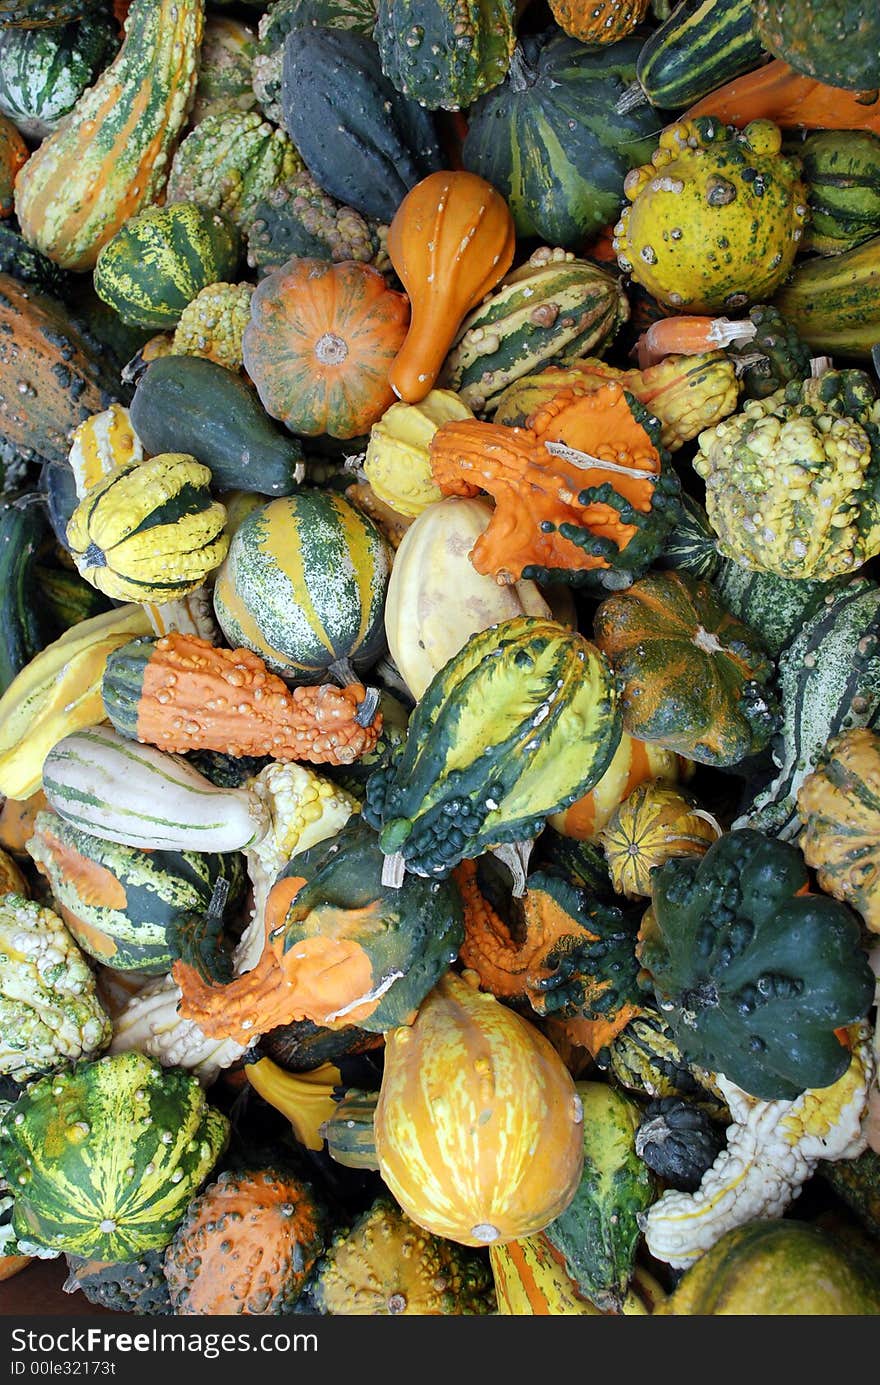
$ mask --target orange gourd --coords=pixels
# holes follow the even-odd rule
[[[386,1037],[385,1063],[374,1125],[379,1172],[404,1213],[427,1231],[467,1246],[498,1244],[539,1232],[568,1206],[577,1190],[583,1165],[582,1108],[571,1077],[551,1044],[537,1029],[490,994],[477,991],[472,973],[463,978],[449,971],[424,999],[412,1026],[390,1030]]]
[[[867,130],[880,135],[880,99],[859,99],[859,93],[830,86],[798,73],[782,60],[774,59],[766,65],[733,80],[703,98],[688,110],[681,119],[690,120],[698,116],[712,116],[725,123],[741,127],[756,119],[769,119],[779,126],[835,130]]]
[[[640,530],[635,522],[625,522],[615,507],[597,499],[581,505],[581,492],[609,483],[634,511],[649,516],[661,459],[647,432],[633,417],[623,388],[611,381],[585,394],[562,390],[534,415],[531,428],[514,428],[468,420],[445,424],[435,433],[430,449],[432,475],[444,494],[474,496],[481,490],[490,492],[497,502],[490,523],[473,547],[470,557],[476,570],[506,583],[519,581],[528,568],[582,571],[612,566],[602,552],[591,551],[593,539],[610,540],[621,553]],[[584,456],[579,459],[548,451],[546,443],[558,443]],[[562,529],[583,531],[584,543],[563,536]]]
[[[16,176],[29,157],[29,152],[24,140],[13,122],[0,114],[0,218],[9,218],[14,212],[14,185]]]
[[[383,276],[372,267],[353,260],[335,263],[308,258],[295,258],[261,280],[252,296],[250,321],[243,335],[243,363],[266,411],[293,432],[308,436],[326,434],[343,440],[366,433],[395,400],[388,373],[406,336],[410,308],[404,295],[389,289]]]
[[[515,226],[506,202],[488,182],[468,171],[447,171],[430,174],[404,197],[389,227],[387,249],[391,262],[409,297],[412,319],[408,334],[393,363],[389,379],[395,395],[408,403],[420,402],[432,389],[457,331],[465,316],[489,293],[511,266],[515,248]]]
[[[723,349],[733,343],[753,340],[756,334],[755,324],[749,320],[737,322],[721,317],[683,315],[676,317],[667,317],[651,324],[635,343],[639,370],[646,369],[673,355],[698,355]]]
[[[629,35],[645,17],[649,6],[649,0],[550,0],[550,9],[557,24],[568,35],[586,44],[595,45],[612,44]]]

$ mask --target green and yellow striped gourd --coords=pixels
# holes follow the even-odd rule
[[[170,155],[184,125],[194,92],[204,18],[204,0],[134,0],[126,23],[125,40],[115,59],[29,160],[16,187],[16,213],[25,239],[55,263],[76,271],[92,270],[101,249],[131,217],[155,202],[165,186]]]
[[[533,837],[543,829],[547,817],[574,802],[597,782],[611,762],[622,732],[617,684],[607,660],[589,641],[549,618],[518,616],[473,635],[433,678],[410,719],[406,742],[389,767],[375,771],[368,782],[364,816],[378,830],[385,855],[401,854],[406,868],[418,874],[444,877],[462,860],[475,858],[492,847]]]
[[[230,1127],[226,1116],[208,1104],[197,1078],[179,1069],[163,1069],[158,1062],[133,1051],[101,1058],[32,1082],[0,1118],[0,1157],[5,1175],[16,1191],[12,1225],[18,1238],[54,1250],[109,1261],[133,1260],[145,1251],[166,1246],[189,1203],[225,1148]]]
[[[233,280],[242,253],[239,231],[226,216],[193,202],[176,202],[166,206],[154,206],[130,219],[100,251],[95,269],[94,282],[96,293],[130,325],[161,328],[175,327],[184,309],[209,285]]]
[[[224,559],[228,544],[225,507],[213,499],[210,490],[211,472],[189,455],[169,453],[120,468],[92,488],[76,508],[67,526],[67,542],[80,574],[96,588],[116,600],[134,602],[165,602],[194,591]]]
[[[214,609],[229,646],[253,649],[277,673],[304,681],[314,678],[339,660],[371,663],[384,645],[384,602],[391,562],[389,548],[375,523],[338,493],[308,489],[274,501],[249,515],[235,532],[215,586]]]

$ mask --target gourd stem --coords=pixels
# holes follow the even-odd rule
[[[507,80],[511,90],[518,93],[524,92],[534,86],[537,79],[537,71],[527,62],[521,44],[517,43],[514,49],[507,75]]]
[[[833,363],[832,358],[828,356],[820,356],[810,360],[811,374],[811,378],[816,379],[820,378],[832,367]]]
[[[329,674],[341,687],[360,682],[349,660],[344,658],[340,658],[329,665],[328,670]]]
[[[357,704],[355,715],[355,721],[361,726],[366,728],[372,725],[379,703],[380,695],[379,690],[374,687],[368,687],[364,699]]]
[[[526,839],[513,843],[505,844],[491,848],[491,853],[507,867],[513,878],[512,895],[516,898],[522,898],[526,892],[528,864],[534,844],[534,839]]]
[[[381,884],[385,887],[395,889],[401,889],[405,873],[405,861],[402,853],[396,852],[390,855],[385,856],[382,869]]]
[[[648,98],[640,82],[635,82],[627,88],[615,104],[614,111],[616,115],[624,115],[644,104],[648,104]]]
[[[568,447],[562,443],[554,442],[545,442],[544,446],[549,453],[568,461],[580,469],[587,470],[600,469],[640,479],[656,481],[658,473],[630,467],[621,466]]]

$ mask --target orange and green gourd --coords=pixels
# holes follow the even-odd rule
[[[167,1249],[163,1263],[175,1315],[236,1315],[275,1316],[289,1310],[299,1297],[323,1247],[325,1215],[310,1185],[291,1175],[269,1168],[226,1170],[193,1200]]]
[[[166,1246],[192,1198],[225,1149],[229,1135],[228,1117],[209,1104],[197,1079],[180,1069],[164,1069],[158,1062],[137,1052],[102,1057],[32,1082],[0,1116],[0,1150],[5,1174],[17,1189],[12,1222],[17,1236],[45,1247],[105,1261],[130,1261],[145,1251]]]
[[[880,14],[871,0],[754,0],[755,24],[758,37],[774,58],[782,59],[798,72],[827,84],[866,96],[868,106],[880,83]]]
[[[16,126],[7,116],[0,114],[0,220],[12,216],[14,208],[14,189],[16,177],[27,161],[29,154],[28,147]]]
[[[395,398],[388,374],[408,331],[410,308],[405,295],[390,289],[382,275],[373,267],[352,261],[337,263],[304,258],[294,259],[261,280],[252,297],[251,319],[243,338],[244,367],[257,390],[266,412],[293,432],[308,436],[327,434],[340,439],[354,438],[368,431]]]
[[[182,990],[179,1013],[197,1023],[208,1036],[233,1037],[246,1044],[257,1035],[304,1018],[331,1029],[355,1025],[376,1033],[411,1022],[423,997],[454,960],[464,934],[461,896],[453,881],[439,884],[408,875],[399,889],[382,884],[383,858],[375,835],[357,814],[333,837],[295,855],[274,881],[265,910],[266,941],[258,965],[223,986],[206,982],[192,967],[177,962],[172,971]]]
[[[432,438],[430,450],[432,475],[444,494],[474,495],[487,490],[496,501],[492,520],[471,551],[471,560],[478,571],[500,582],[515,582],[523,578],[546,582],[601,583],[603,571],[619,568],[638,576],[656,556],[678,512],[678,478],[665,467],[657,443],[657,421],[614,380],[583,393],[561,389],[532,416],[531,427],[514,429],[473,420],[444,424]]]
[[[829,740],[816,767],[802,782],[797,792],[797,808],[804,825],[798,843],[808,865],[815,870],[820,888],[854,908],[872,933],[880,933],[880,737],[871,729],[856,726]]]
[[[807,189],[800,177],[800,161],[783,155],[781,130],[768,120],[753,121],[741,133],[708,116],[669,125],[662,133],[651,163],[631,172],[623,185],[628,201],[615,228],[614,245],[620,267],[664,305],[676,311],[694,313],[722,311],[766,300],[783,282],[791,270],[808,218]]]
[[[728,613],[709,584],[682,573],[654,571],[628,588],[605,598],[596,612],[594,628],[595,643],[608,657],[621,684],[624,729],[640,740],[655,742],[697,762],[718,766],[732,765],[765,748],[777,726],[778,704],[770,683],[775,670],[758,633]]]
[[[240,853],[178,852],[127,847],[80,830],[51,811],[37,814],[33,835],[27,843],[29,856],[50,885],[55,904],[68,929],[87,956],[118,971],[135,971],[148,975],[165,974],[180,953],[181,934],[190,930],[193,915],[207,912],[218,881],[223,880],[227,889],[226,908],[232,917],[243,902],[246,882]]]
[[[608,662],[588,640],[552,620],[520,615],[470,637],[460,651],[435,675],[413,712],[404,745],[387,767],[375,770],[367,784],[364,816],[380,833],[380,846],[387,856],[402,856],[404,870],[443,879],[463,859],[475,859],[492,847],[537,836],[550,814],[570,805],[601,778],[617,746],[621,730],[617,687]]]
[[[484,1257],[447,1239],[434,1236],[414,1224],[387,1195],[382,1195],[346,1229],[339,1229],[317,1265],[310,1292],[320,1312],[332,1315],[412,1315],[427,1316],[493,1314],[496,1304],[491,1268]]]
[[[641,994],[637,981],[639,968],[635,954],[638,917],[610,901],[592,897],[569,880],[537,870],[528,877],[523,899],[510,901],[506,920],[495,906],[488,862],[464,861],[454,872],[465,906],[465,936],[460,953],[462,962],[479,977],[480,987],[509,1003],[526,1003],[539,1015],[580,1020],[579,1032],[595,1055],[640,1011]]]
[[[392,1029],[386,1036],[385,1062],[375,1120],[376,1149],[381,1177],[402,1210],[424,1230],[466,1246],[483,1246],[528,1236],[542,1229],[566,1208],[576,1192],[583,1165],[583,1112],[572,1078],[546,1038],[531,1024],[475,985],[477,977],[448,972],[423,1001],[412,1026]]]
[[[154,203],[164,189],[171,153],[182,131],[194,93],[204,20],[204,0],[134,0],[126,23],[124,43],[116,57],[30,159],[16,186],[16,212],[25,238],[51,260],[65,268],[80,271],[93,269],[100,250],[132,216]]]
[[[290,689],[250,650],[217,648],[204,638],[172,631],[158,639],[146,638],[126,644],[106,666],[102,682],[102,700],[111,723],[124,735],[176,754],[208,749],[237,757],[270,756],[275,760],[347,765],[374,747],[381,731],[381,717],[371,711],[364,686],[356,683],[340,688],[332,684]]]

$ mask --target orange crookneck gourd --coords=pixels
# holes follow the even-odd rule
[[[390,225],[387,242],[388,256],[410,299],[411,321],[407,335],[392,365],[389,380],[395,394],[406,402],[417,403],[431,391],[462,320],[493,288],[512,265],[516,239],[514,222],[505,200],[487,181],[467,171],[444,171],[429,175],[415,186],[402,201]]]
[[[107,715],[121,734],[172,753],[206,749],[239,757],[271,755],[274,760],[348,765],[375,747],[383,723],[375,693],[370,696],[359,682],[340,688],[330,684],[289,689],[252,650],[217,648],[201,637],[173,631],[159,638],[139,638],[122,647],[108,663],[102,681],[102,698]]]
[[[506,583],[525,579],[579,582],[591,570],[623,567],[641,572],[661,548],[679,485],[671,473],[661,473],[661,454],[644,423],[637,420],[624,389],[615,381],[584,393],[564,387],[534,413],[529,429],[466,420],[442,425],[431,440],[430,457],[433,477],[444,494],[474,496],[482,490],[492,494],[496,502],[492,520],[472,549],[471,560],[478,571]]]

